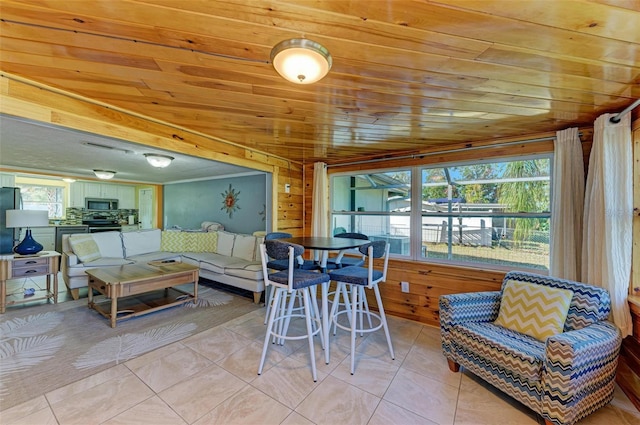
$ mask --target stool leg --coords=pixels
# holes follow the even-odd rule
[[[309,289],[311,301],[312,311],[314,320],[312,320],[312,325],[314,328],[314,333],[317,328],[318,322],[316,322],[316,318],[321,324],[321,316],[319,307],[317,301],[317,291],[315,287]],[[321,341],[321,346],[324,351],[325,348],[325,343],[324,332],[319,332]]]
[[[317,382],[317,376],[315,358],[315,354],[313,338],[313,329],[311,323],[311,317],[312,307],[310,304],[309,288],[307,287],[302,289],[303,301],[304,308],[305,312],[305,317],[308,339],[309,345],[309,349],[312,371],[312,375],[314,382]]]
[[[288,291],[284,296],[285,301],[288,297],[289,301],[286,314],[286,318],[280,329],[280,335],[287,335],[289,325],[291,320],[291,316],[293,312],[293,307],[299,294],[298,290],[290,293]],[[282,337],[279,341],[279,345],[284,345],[284,340]],[[284,307],[284,302],[283,305]]]
[[[269,315],[272,307],[273,295],[272,297],[273,292],[273,288],[271,285],[267,285],[265,289],[265,304],[266,308],[264,324],[266,325],[268,321]]]
[[[391,340],[386,318],[380,294],[378,285],[374,283],[373,287],[377,302],[380,316],[386,337],[391,356],[392,359],[395,359],[395,356]]]
[[[269,340],[273,332],[274,323],[276,315],[278,311],[278,305],[280,302],[281,295],[283,291],[281,288],[275,288],[275,294],[273,296],[274,308],[272,308],[270,313],[266,332],[258,371],[258,375],[261,375],[263,368],[267,350],[269,344]]]
[[[352,376],[354,374],[355,364],[355,345],[357,326],[357,318],[356,318],[358,306],[358,295],[359,291],[356,285],[351,285],[351,300],[352,304],[351,311],[351,320],[350,327],[351,325],[350,339],[351,337],[350,346],[350,372]]]
[[[361,296],[363,303],[364,310],[366,311],[367,316],[368,320],[369,328],[373,327],[371,319],[371,316],[365,292],[365,286],[361,287],[362,293],[361,291]]]

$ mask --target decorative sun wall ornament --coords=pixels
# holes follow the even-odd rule
[[[239,198],[240,191],[236,191],[233,189],[231,184],[229,184],[229,189],[222,193],[221,194],[223,198],[223,206],[220,210],[226,210],[230,218],[232,218],[233,212],[236,210],[242,209],[237,205]]]

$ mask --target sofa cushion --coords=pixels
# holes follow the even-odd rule
[[[130,232],[126,232],[122,233],[122,238],[126,257],[131,257],[152,252],[156,252],[161,250],[161,229],[152,229],[150,230],[145,230]]]
[[[187,252],[183,253],[183,257],[198,261],[201,269],[210,271],[219,274],[224,274],[226,266],[243,262],[244,260],[214,253],[195,253]]]
[[[88,268],[92,268],[112,266],[118,266],[130,264],[133,264],[135,261],[123,258],[102,257],[93,261],[87,262],[82,263],[83,267]]]
[[[124,254],[121,233],[116,231],[110,231],[108,232],[103,232],[93,233],[92,236],[99,248],[102,257],[120,258],[124,258]]]
[[[569,290],[534,284],[513,280],[509,280],[503,287],[499,313],[495,324],[533,337],[544,342],[548,337],[562,332],[571,300],[573,296],[573,292]]]
[[[92,236],[92,234],[73,234],[69,236],[69,243],[73,251],[80,261],[85,262],[96,260],[102,257],[98,246]]]
[[[240,263],[232,264],[224,268],[225,275],[232,276],[245,279],[254,280],[263,280],[263,275],[261,263],[253,262],[244,262]]]
[[[457,347],[469,360],[478,363],[480,367],[489,369],[493,367],[484,363],[490,362],[506,370],[511,371],[531,381],[539,381],[541,377],[543,360],[545,355],[545,343],[528,335],[487,322],[469,322],[455,325],[451,329],[451,336]]]
[[[180,254],[178,253],[163,251],[155,251],[157,252],[146,253],[126,258],[132,260],[138,263],[147,263],[151,261],[159,261],[163,260],[172,259],[179,261],[180,259]]]
[[[222,255],[228,256],[232,256],[234,242],[236,234],[226,232],[222,231],[217,232],[218,237],[217,238],[217,242],[216,253]]]
[[[256,242],[256,237],[251,235],[247,235],[237,234],[234,243],[232,252],[232,256],[250,261],[254,261],[255,256]]]

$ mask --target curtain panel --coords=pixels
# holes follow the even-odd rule
[[[324,237],[329,237],[329,232],[328,226],[329,218],[328,193],[328,180],[327,167],[326,163],[320,162],[316,162],[314,165],[314,175],[312,199],[312,232],[311,236]]]
[[[632,154],[630,113],[623,117],[619,123],[611,123],[610,118],[615,114],[604,114],[596,119],[594,126],[594,136],[590,159],[585,193],[582,268],[582,281],[603,287],[610,292],[612,305],[612,321],[621,331],[623,337],[632,334],[632,324],[627,299],[629,290],[631,269],[633,204],[632,199]]]
[[[578,128],[571,128],[557,132],[554,147],[551,225],[550,268],[550,275],[561,278],[580,281],[581,269],[584,194],[585,186],[583,155],[582,147],[578,133]]]

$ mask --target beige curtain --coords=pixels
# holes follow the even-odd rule
[[[312,236],[325,237],[329,236],[328,221],[329,223],[328,189],[328,184],[327,167],[325,163],[321,162],[316,162],[314,165],[314,175],[312,199]]]
[[[579,281],[581,272],[582,238],[582,227],[585,183],[584,174],[583,152],[578,133],[578,128],[570,128],[556,133],[556,139],[554,143],[553,177],[551,223],[550,270],[550,275],[566,279]]]
[[[632,334],[632,324],[627,299],[630,283],[632,244],[632,219],[633,215],[632,196],[632,152],[630,118],[629,113],[616,124],[610,122],[611,114],[604,114],[596,119],[594,126],[594,137],[591,152],[585,193],[582,268],[582,281],[601,286],[610,292],[612,307],[611,321],[620,328],[623,337]]]

